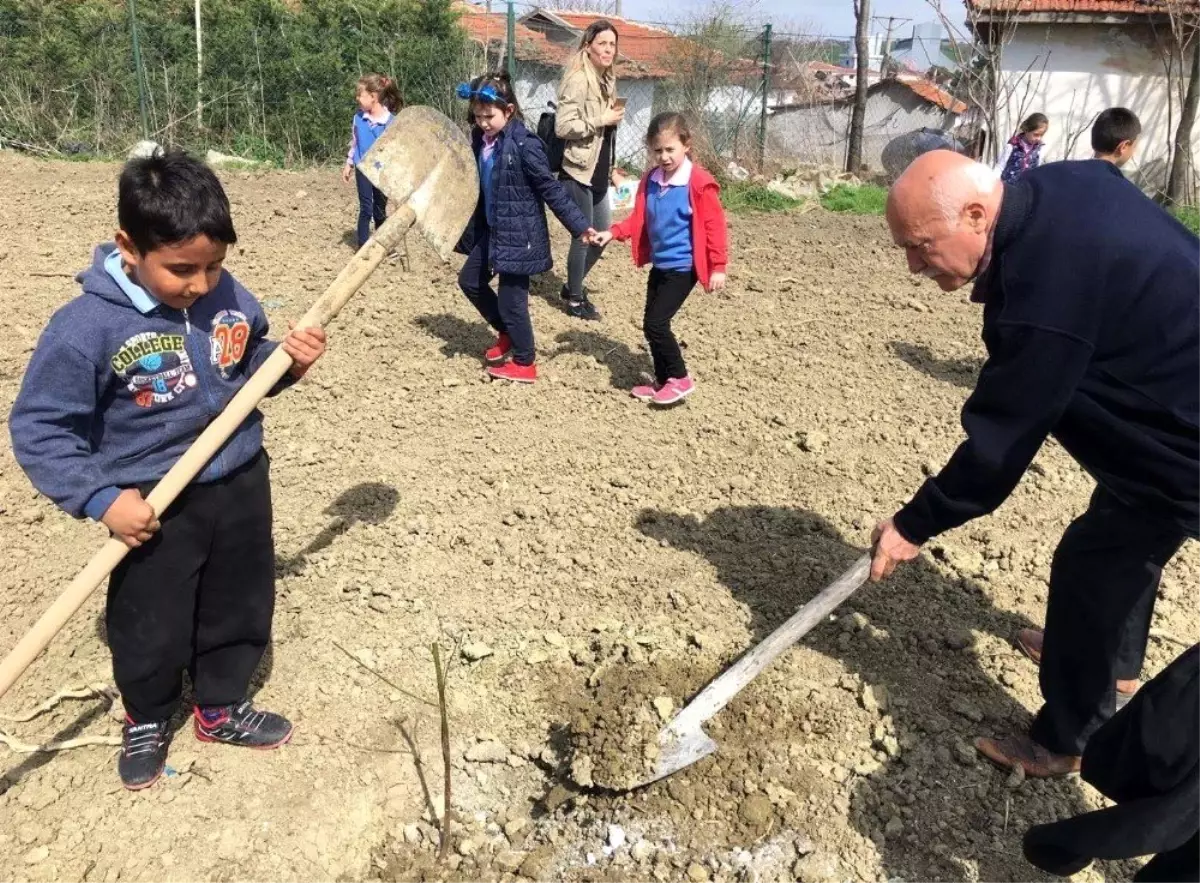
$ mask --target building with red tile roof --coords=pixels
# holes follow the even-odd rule
[[[968,26],[978,41],[1002,50],[996,75],[998,100],[996,108],[983,108],[983,117],[997,120],[993,141],[1000,149],[994,159],[1002,162],[1006,141],[1030,112],[1044,112],[1051,121],[1042,160],[1091,157],[1089,130],[1097,114],[1109,107],[1124,106],[1138,115],[1143,127],[1136,158],[1125,170],[1127,175],[1150,193],[1165,185],[1175,127],[1180,115],[1179,91],[1190,65],[1192,52],[1181,53],[1170,26],[1172,15],[1200,19],[1200,0],[964,0]],[[1200,145],[1197,131],[1190,133],[1193,156]],[[1168,77],[1166,59],[1174,56],[1174,76]],[[1188,187],[1196,194],[1195,176]]]

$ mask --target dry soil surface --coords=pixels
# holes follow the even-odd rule
[[[1025,828],[1101,802],[1081,781],[1021,782],[977,759],[970,737],[1024,727],[1039,701],[1035,667],[1010,648],[1015,629],[1042,620],[1050,555],[1062,528],[1084,508],[1092,483],[1055,444],[1048,444],[1014,495],[996,514],[939,539],[887,584],[866,587],[755,682],[710,725],[719,753],[663,782],[629,794],[602,790],[606,774],[633,770],[590,768],[582,758],[632,744],[860,555],[876,518],[892,513],[960,440],[957,415],[981,361],[977,308],[909,277],[880,220],[814,213],[733,218],[730,290],[691,298],[677,323],[699,390],[683,407],[654,413],[625,394],[649,364],[639,332],[644,276],[615,244],[590,279],[605,321],[584,326],[560,311],[557,275],[537,279],[532,306],[543,378],[532,388],[487,383],[479,359],[491,336],[428,249],[413,240],[409,266],[385,264],[333,327],[329,354],[304,384],[266,405],[275,494],[279,588],[274,640],[256,698],[299,722],[294,743],[270,754],[197,744],[187,727],[177,732],[166,779],[136,796],[119,787],[111,745],[34,755],[0,751],[0,878],[34,880],[459,879],[675,880],[1038,879],[1020,853]],[[114,228],[116,165],[48,163],[0,153],[0,411],[6,414],[42,325],[77,289],[71,277]],[[354,198],[333,172],[225,174],[241,239],[227,264],[260,298],[277,330],[301,314],[347,259]],[[100,527],[72,521],[34,492],[12,457],[6,433],[0,444],[0,650],[9,649],[104,540]],[[19,717],[61,689],[110,681],[98,591],[0,705],[0,716]],[[0,721],[4,733],[28,743],[119,734],[118,709],[95,698],[66,701],[26,722]],[[1200,631],[1198,547],[1190,542],[1165,573],[1154,626],[1191,643]],[[434,863],[442,791],[432,643],[453,655],[449,691],[454,821],[448,861]],[[1145,675],[1159,671],[1182,648],[1153,639]],[[1133,865],[1105,864],[1087,874],[1126,877]]]

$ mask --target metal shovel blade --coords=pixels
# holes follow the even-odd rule
[[[693,764],[717,750],[718,746],[702,729],[702,725],[714,716],[772,662],[805,635],[864,583],[869,575],[872,557],[870,553],[862,556],[846,571],[755,647],[742,656],[737,662],[709,684],[658,733],[659,758],[653,774],[635,787],[641,787],[659,780]]]
[[[441,113],[427,106],[410,106],[400,111],[391,124],[366,153],[357,167],[365,177],[399,207],[404,206],[413,211],[416,225],[442,260],[448,259],[476,208],[479,192],[478,173],[471,145],[463,132]]]

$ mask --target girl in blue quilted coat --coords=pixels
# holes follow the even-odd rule
[[[1014,183],[1029,171],[1038,167],[1044,140],[1049,124],[1048,118],[1043,113],[1032,113],[1021,125],[1019,131],[1008,141],[1012,149],[1001,175],[1002,181],[1007,184]]]
[[[551,269],[552,262],[545,210],[546,205],[572,234],[590,243],[595,231],[550,169],[542,141],[525,127],[508,76],[490,73],[458,87],[457,96],[469,102],[472,142],[479,169],[480,197],[476,210],[456,250],[468,256],[459,276],[459,287],[498,335],[495,345],[484,353],[490,377],[529,384],[536,380],[535,343],[528,302],[531,276]],[[498,275],[500,284],[493,290],[492,280]]]

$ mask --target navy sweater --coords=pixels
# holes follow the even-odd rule
[[[78,276],[84,292],[54,314],[35,348],[9,419],[14,455],[37,489],[70,514],[100,519],[123,488],[159,480],[278,344],[267,340],[268,323],[259,303],[226,271],[215,288],[184,312],[154,302],[129,282],[132,297],[103,266],[114,246],[98,247],[92,267]],[[215,481],[250,461],[262,449],[262,415],[255,410],[196,478],[201,482]],[[273,392],[293,382],[288,374]]]
[[[490,180],[480,180],[481,194],[475,214],[457,245],[457,252],[469,254],[485,232],[489,235],[489,260],[496,273],[531,276],[550,270],[553,264],[545,211],[546,205],[575,238],[581,236],[589,227],[588,221],[550,169],[543,144],[519,119],[514,119],[499,133],[494,155],[494,166]],[[482,133],[475,128],[472,143],[477,159],[482,151]]]
[[[938,476],[930,478],[896,517],[897,530],[915,544],[995,510],[1010,494],[1048,435],[1053,435],[1096,481],[1126,504],[1195,536],[1200,512],[1200,241],[1104,161],[1050,163],[1006,187],[995,231],[991,263],[977,283],[973,299],[984,303],[983,340],[989,354],[961,416],[967,437]]]

